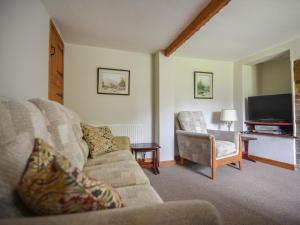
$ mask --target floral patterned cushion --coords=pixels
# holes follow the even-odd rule
[[[113,145],[113,136],[111,131],[109,127],[105,126],[101,127],[96,127],[81,123],[81,125],[83,132],[84,138],[88,145],[90,154],[90,157],[93,158],[98,155],[105,153],[110,152],[114,150]]]
[[[110,185],[104,184],[94,179],[89,177],[76,168],[71,166],[70,162],[66,158],[56,151],[41,139],[36,139],[34,149],[30,157],[26,168],[17,189],[19,195],[23,201],[31,210],[37,214],[42,215],[73,213],[97,210],[111,208],[120,208],[124,206],[119,195]]]

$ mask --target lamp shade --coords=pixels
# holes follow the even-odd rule
[[[221,115],[220,120],[223,121],[236,121],[237,119],[237,114],[236,110],[232,109],[223,109],[221,113]]]

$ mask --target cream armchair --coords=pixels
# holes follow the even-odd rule
[[[228,164],[238,162],[240,171],[242,168],[242,146],[240,133],[237,133],[229,131],[207,130],[203,115],[201,111],[193,112],[185,111],[178,113],[176,120],[176,132],[179,152],[181,163],[183,164],[185,159],[204,165],[212,167],[212,179],[216,178],[216,168]]]

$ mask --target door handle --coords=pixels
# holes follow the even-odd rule
[[[55,47],[51,46],[51,47],[50,55],[52,55],[50,56],[55,55]]]

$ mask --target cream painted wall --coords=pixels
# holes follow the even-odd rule
[[[174,116],[175,108],[174,110],[175,102],[175,83],[174,83],[176,68],[175,63],[173,57],[166,57],[160,52],[155,55],[156,58],[157,68],[155,76],[157,80],[156,85],[156,89],[158,97],[156,103],[158,110],[156,113],[158,120],[156,124],[158,127],[155,129],[157,133],[158,141],[161,147],[160,156],[160,160],[174,160]]]
[[[225,61],[208,60],[192,58],[174,57],[176,71],[175,74],[175,112],[184,111],[196,111],[198,110],[203,111],[206,122],[209,129],[226,129],[223,123],[220,123],[219,117],[222,109],[229,109],[233,108],[233,62]],[[213,72],[213,99],[194,99],[194,71]]]
[[[258,84],[257,73],[257,69],[256,65],[246,65],[244,66],[243,67],[243,73],[244,81],[243,85],[244,91],[244,95],[245,97],[258,95]]]
[[[278,94],[291,93],[292,89],[291,76],[290,61],[289,57],[285,58],[280,58],[257,64],[257,83],[258,95],[267,95]]]
[[[294,61],[295,60],[300,59],[300,38],[298,39],[297,40],[293,42],[293,48],[292,46],[293,53],[292,51]]]
[[[242,69],[243,75],[243,86],[242,84],[245,100],[245,117],[248,118],[247,112],[248,110],[247,101],[247,97],[251,96],[255,96],[258,95],[258,90],[257,71],[257,66],[255,65],[244,65]],[[243,117],[240,117],[240,120],[243,120]]]
[[[158,137],[158,141],[161,146],[161,160],[173,160],[176,153],[176,142],[174,132],[174,116],[176,112],[187,110],[199,110],[203,111],[207,124],[208,128],[213,129],[225,129],[225,126],[220,125],[218,116],[222,108],[233,108],[233,62],[206,60],[192,58],[176,57],[166,57],[161,53],[157,53],[155,57],[156,66],[155,75],[156,94],[158,97],[156,117],[158,121],[155,126],[159,126],[155,130]],[[198,70],[213,72],[214,74],[214,99],[194,99],[194,87],[193,81],[194,71],[200,71]]]
[[[13,0],[0,0],[0,25],[1,29],[0,38],[0,95],[3,96],[26,98],[39,97],[48,98],[48,59],[49,37],[49,17],[42,3],[38,0],[29,0],[25,1]]]
[[[111,124],[144,124],[144,141],[152,141],[152,113],[153,109],[152,104],[152,59],[151,55],[140,53],[121,51],[109,49],[76,45],[70,44],[65,44],[65,105],[78,113],[85,122],[96,125]],[[130,69],[130,96],[106,95],[97,94],[97,68],[100,67],[126,69]]]

